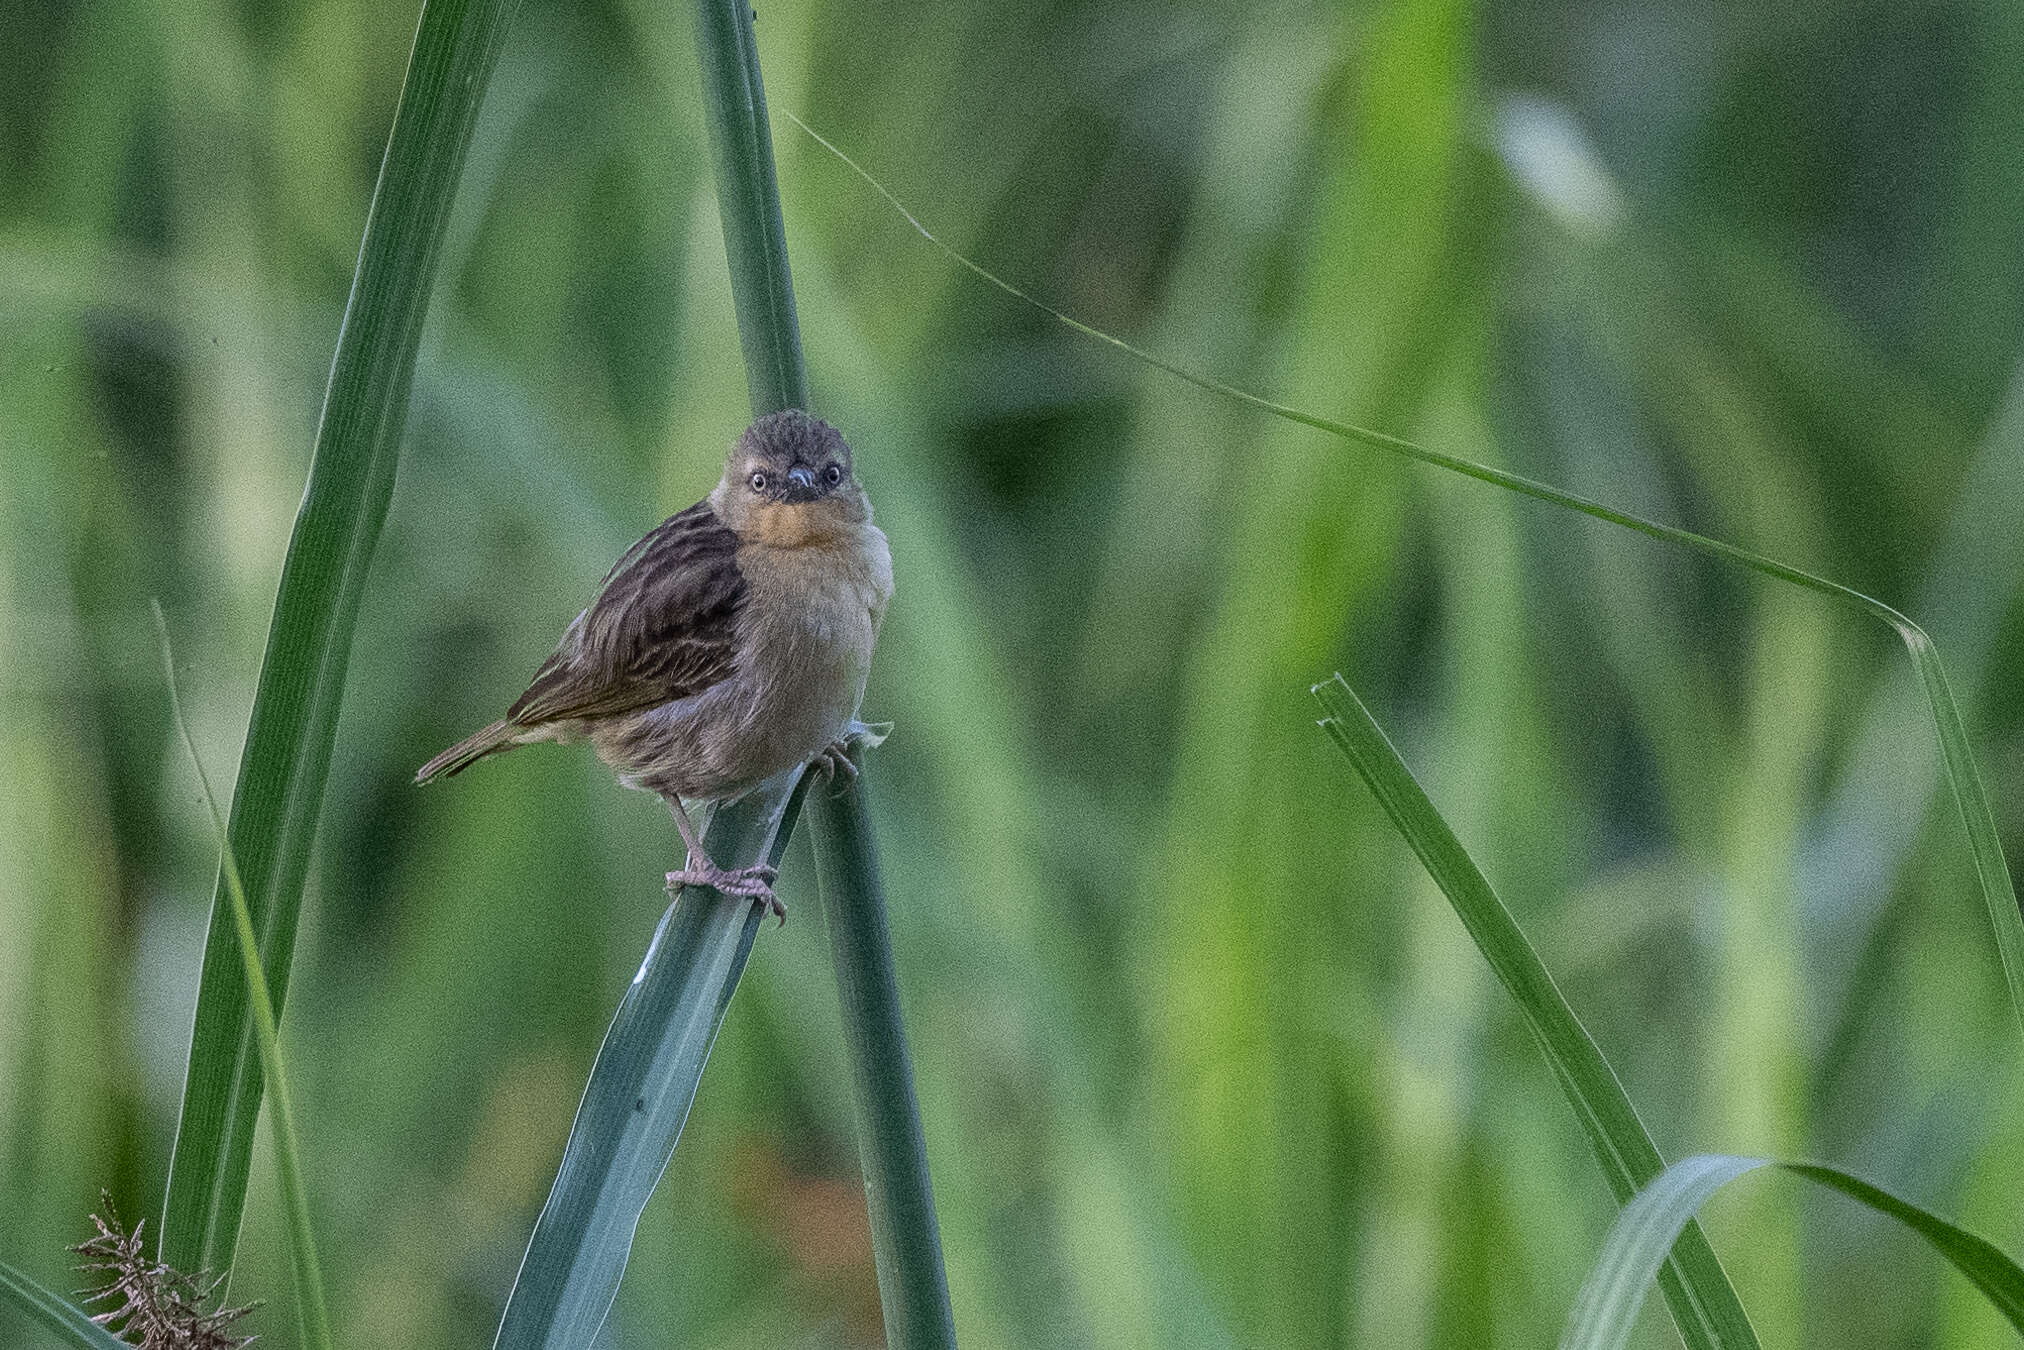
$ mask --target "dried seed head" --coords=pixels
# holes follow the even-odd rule
[[[90,1215],[97,1235],[69,1249],[85,1259],[76,1267],[81,1273],[102,1277],[104,1282],[78,1296],[86,1303],[113,1303],[91,1319],[142,1350],[241,1350],[256,1338],[232,1335],[228,1328],[259,1305],[234,1307],[212,1306],[224,1279],[207,1273],[185,1274],[145,1256],[143,1241],[144,1220],[127,1233],[108,1196],[102,1192],[101,1201],[105,1216]]]

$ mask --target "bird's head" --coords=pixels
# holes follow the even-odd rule
[[[720,516],[740,535],[787,547],[870,518],[869,504],[853,473],[851,448],[833,426],[805,412],[791,409],[763,416],[746,429],[727,456],[723,477],[711,499]]]

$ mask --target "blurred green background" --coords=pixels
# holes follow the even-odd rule
[[[1454,917],[1314,725],[1307,685],[1340,667],[1363,692],[1543,952],[1670,1157],[1708,1149],[1832,1160],[1960,1217],[2014,1252],[2024,1239],[2024,1074],[1925,707],[1892,636],[1808,595],[1223,403],[1079,338],[956,271],[783,119],[779,172],[818,409],[845,428],[893,545],[899,588],[864,712],[899,725],[870,767],[958,1326],[968,1347],[1550,1345],[1613,1213],[1570,1112]],[[759,10],[769,94],[856,154],[955,245],[1077,315],[1221,378],[1731,539],[1878,594],[1927,624],[1947,658],[2013,858],[2024,839],[2024,378],[2024,9],[1995,0],[1309,5],[1013,0],[927,7],[786,1]],[[707,490],[746,407],[684,7],[527,0],[478,127],[425,340],[402,474],[359,628],[285,1026],[335,1321],[348,1346],[487,1346],[601,1032],[656,922],[678,841],[655,800],[618,789],[585,750],[531,749],[422,794],[412,768],[507,703],[626,542]],[[160,680],[146,604],[162,599],[213,778],[229,782],[415,7],[340,0],[6,0],[0,18],[0,1256],[57,1288],[102,1186],[131,1220],[160,1206],[216,855]],[[879,1322],[827,951],[804,843],[782,883],[794,920],[761,940],[603,1338],[610,1347],[869,1346]],[[1913,1237],[1836,1197],[1761,1178],[1714,1202],[1708,1226],[1768,1346],[1994,1346],[2013,1335]],[[263,1132],[234,1296],[267,1298],[266,1344],[292,1338],[282,1224]],[[1639,1343],[1674,1343],[1655,1305]]]

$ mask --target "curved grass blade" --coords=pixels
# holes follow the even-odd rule
[[[269,1104],[270,1128],[289,1225],[291,1261],[301,1344],[311,1350],[331,1350],[332,1342],[319,1264],[309,1217],[292,1102],[279,1042],[276,1014],[262,971],[244,885],[230,845],[225,822],[184,716],[175,678],[173,652],[164,615],[158,601],[151,601],[169,695],[172,717],[197,777],[221,853],[221,869],[229,890],[244,978],[250,998],[264,1079],[271,1096]]]
[[[2000,844],[1991,807],[1976,767],[1963,722],[1933,641],[1917,624],[1896,609],[1864,593],[1734,545],[1622,511],[1538,481],[1427,448],[1406,439],[1289,407],[1192,371],[1073,318],[977,264],[934,235],[889,190],[847,154],[789,112],[782,114],[850,168],[942,254],[980,279],[1072,329],[1210,393],[1311,428],[1456,473],[1670,543],[1682,545],[1721,560],[1830,597],[1890,626],[1903,642],[1919,674],[1935,724],[1943,770],[1967,833],[1979,886],[1990,917],[2014,1015],[2024,1030],[2024,919]]]
[[[927,1160],[890,950],[882,884],[860,776],[833,787],[827,784],[810,799],[816,861],[826,924],[832,942],[845,1034],[851,1050],[858,1134],[888,1348],[892,1350],[919,1350],[956,1344]]]
[[[679,1139],[717,1032],[766,912],[751,900],[689,886],[665,914],[600,1047],[569,1135],[561,1165],[529,1242],[496,1335],[495,1350],[577,1350],[591,1345],[613,1302],[629,1256],[638,1221]],[[809,774],[784,778],[715,813],[704,837],[712,858],[741,860],[763,856],[778,866],[807,788]]]
[[[1664,1163],[1616,1075],[1555,984],[1536,951],[1363,704],[1339,674],[1313,690],[1327,714],[1320,724],[1341,748],[1445,895],[1537,1038],[1588,1139],[1613,1195],[1623,1205],[1664,1171]],[[1756,1336],[1718,1259],[1697,1225],[1688,1221],[1670,1243],[1657,1279],[1689,1350],[1757,1348]]]
[[[1842,1193],[1902,1223],[1922,1237],[1976,1287],[2019,1332],[2024,1334],[2024,1272],[1996,1246],[1919,1206],[1841,1169],[1822,1165],[1726,1155],[1698,1155],[1677,1162],[1649,1184],[1622,1210],[1573,1309],[1560,1350],[1618,1350],[1626,1343],[1647,1286],[1675,1237],[1714,1193],[1734,1179],[1765,1167],[1780,1168]]]
[[[5,1263],[0,1263],[0,1295],[27,1317],[64,1342],[81,1350],[132,1350],[131,1346],[91,1320],[88,1314]]]
[[[307,485],[285,559],[231,811],[230,838],[243,871],[249,914],[277,1011],[284,1003],[303,886],[327,773],[359,602],[393,487],[415,359],[445,226],[470,134],[516,0],[429,0],[424,4],[337,344]],[[238,1234],[262,1081],[229,887],[222,874],[214,895],[181,1110],[160,1230],[164,1260],[179,1268],[229,1270]]]

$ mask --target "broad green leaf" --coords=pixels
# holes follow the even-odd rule
[[[426,0],[371,208],[322,411],[309,478],[285,559],[231,811],[230,846],[242,869],[251,921],[278,1016],[285,999],[304,881],[315,834],[360,600],[393,488],[420,335],[445,227],[471,131],[517,0]],[[257,1041],[227,879],[221,874],[214,897],[161,1233],[163,1259],[179,1268],[229,1270],[236,1244],[262,1087]]]
[[[1334,436],[1413,459],[1670,543],[1680,544],[1726,562],[1826,595],[1890,626],[1904,644],[1921,679],[1935,727],[1945,776],[1967,833],[1978,882],[1992,925],[2014,1013],[2024,1029],[2024,920],[1958,708],[1931,638],[1907,616],[1872,596],[1731,544],[1655,522],[1528,478],[1424,447],[1407,439],[1292,408],[1187,369],[1056,310],[956,251],[927,229],[888,189],[844,152],[790,113],[783,114],[852,170],[943,255],[987,283],[1074,330],[1215,395]]]
[[[612,1305],[631,1250],[637,1223],[678,1142],[710,1051],[766,911],[752,901],[685,887],[662,920],[600,1046],[554,1182],[529,1242],[495,1338],[495,1350],[561,1350],[590,1346]],[[704,837],[712,858],[745,860],[764,855],[778,866],[810,777],[785,776],[715,814]]]
[[[331,1350],[332,1340],[319,1263],[310,1222],[292,1101],[280,1047],[276,1014],[262,970],[242,877],[230,845],[226,824],[184,716],[165,616],[158,602],[151,602],[164,668],[173,721],[187,751],[212,822],[230,898],[241,961],[252,1010],[263,1075],[271,1095],[269,1106],[270,1129],[289,1226],[291,1262],[301,1343],[312,1350]]]
[[[1339,675],[1313,689],[1328,715],[1320,723],[1341,748],[1453,906],[1488,963],[1515,1000],[1579,1120],[1613,1195],[1622,1205],[1663,1172],[1664,1163],[1616,1075],[1559,990],[1531,944],[1363,704]],[[1689,1222],[1679,1231],[1657,1277],[1689,1350],[1756,1348],[1756,1336],[1716,1256],[1697,1226]]]
[[[1676,1237],[1714,1193],[1740,1176],[1765,1167],[1779,1168],[1835,1190],[1901,1222],[1922,1237],[1986,1296],[2011,1325],[2024,1334],[2024,1272],[1994,1245],[1915,1204],[1841,1169],[1824,1165],[1725,1155],[1696,1155],[1668,1167],[1623,1208],[1577,1300],[1561,1343],[1562,1350],[1618,1350],[1626,1343],[1647,1287]]]
[[[133,1350],[130,1346],[91,1320],[88,1314],[4,1263],[0,1263],[0,1296],[24,1315],[66,1343],[82,1350]]]

